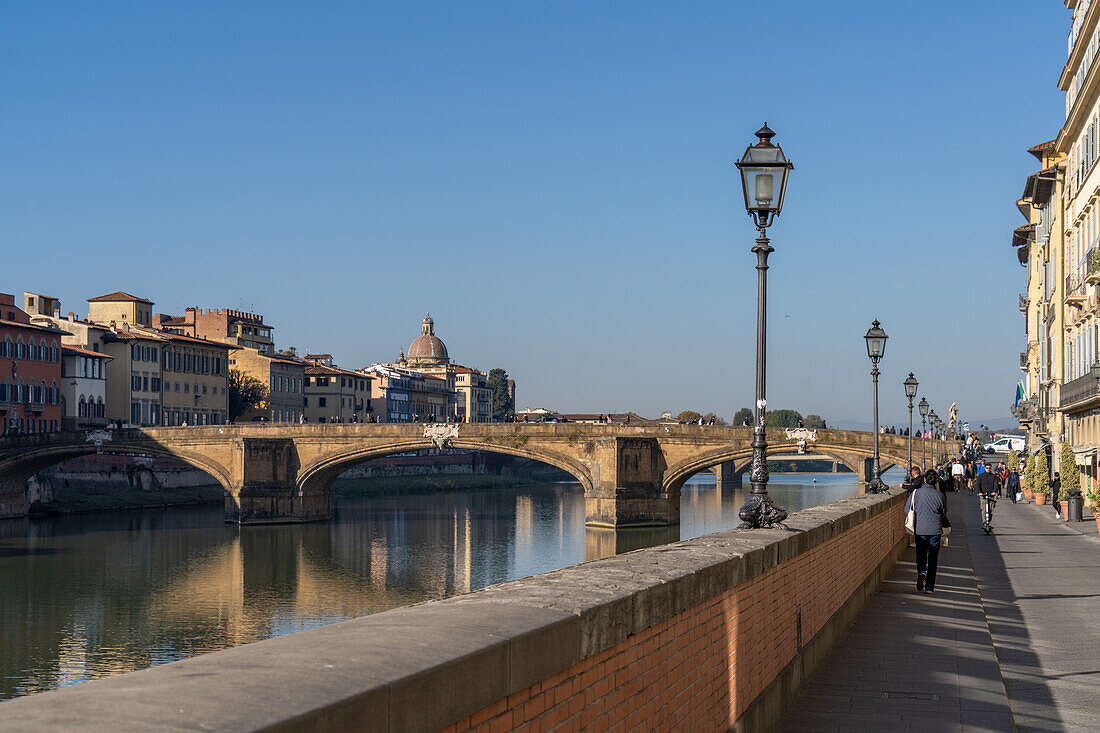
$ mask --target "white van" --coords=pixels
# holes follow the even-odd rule
[[[1023,451],[1025,444],[1025,438],[1020,436],[1005,436],[991,443],[984,445],[985,453],[1009,453],[1011,449],[1019,452]]]

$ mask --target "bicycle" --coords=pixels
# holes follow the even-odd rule
[[[992,524],[992,519],[997,498],[995,494],[980,494],[981,504],[981,509],[983,521],[982,528],[986,535],[990,535],[993,529]]]

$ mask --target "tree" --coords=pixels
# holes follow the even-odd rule
[[[752,410],[746,407],[742,407],[734,415],[732,421],[733,425],[737,426],[746,425],[744,424],[752,425],[754,421],[754,414]]]
[[[1032,479],[1032,489],[1034,493],[1049,493],[1049,464],[1045,450],[1040,450],[1029,462],[1029,470],[1034,463],[1034,473]]]
[[[295,346],[291,346],[286,349],[276,350],[277,354],[295,357],[297,356],[297,349]]]
[[[514,413],[514,401],[510,394],[508,383],[508,374],[504,369],[494,368],[489,373],[487,381],[492,393],[492,416],[495,421],[505,421],[511,418]]]
[[[1035,457],[1030,457],[1026,463],[1023,480],[1023,488],[1027,489],[1034,492],[1034,482],[1036,461]]]
[[[804,427],[811,429],[820,429],[825,427],[825,421],[821,416],[814,414],[809,414],[804,419]]]
[[[772,427],[794,428],[802,418],[801,414],[793,410],[782,409],[780,410],[768,411],[765,416],[765,425]]]
[[[698,423],[701,416],[697,411],[685,410],[678,414],[676,419],[680,422],[689,424]]]
[[[252,409],[266,409],[268,401],[268,388],[259,380],[234,369],[230,369],[228,377],[229,395],[228,404],[230,421],[234,421],[239,416]]]
[[[1075,490],[1080,491],[1080,472],[1077,466],[1072,447],[1065,440],[1060,443],[1060,489],[1057,501],[1067,501],[1069,492]]]
[[[1014,449],[1010,449],[1007,459],[1007,466],[1010,471],[1017,471],[1018,473],[1020,462],[1018,453]]]

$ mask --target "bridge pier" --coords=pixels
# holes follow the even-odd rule
[[[714,467],[714,471],[716,475],[716,483],[719,491],[732,491],[741,487],[742,481],[743,471],[737,471],[733,461],[726,461]]]
[[[602,442],[597,446],[593,476],[593,488],[585,494],[586,514],[586,525],[605,527],[654,526],[678,524],[680,504],[679,490],[665,491],[662,484],[665,465],[663,452],[657,438],[638,438],[616,437]]]
[[[318,482],[309,488],[299,487],[297,481],[299,463],[295,444],[292,439],[272,438],[242,438],[233,442],[233,485],[225,494],[225,521],[241,524],[265,524],[331,520],[332,514],[332,499],[329,487]]]

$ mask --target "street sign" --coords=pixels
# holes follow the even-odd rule
[[[964,430],[964,431],[969,432],[969,422],[967,421],[968,422],[963,422],[962,426]]]

